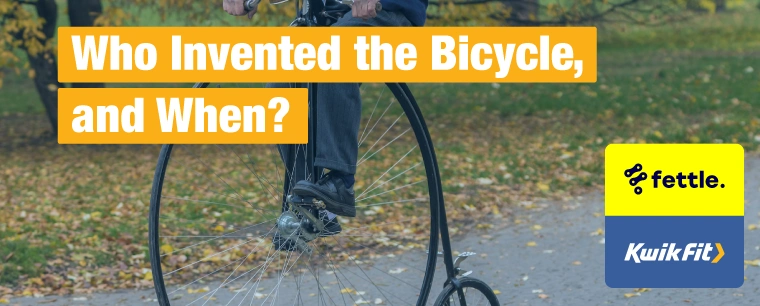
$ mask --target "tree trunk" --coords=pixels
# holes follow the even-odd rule
[[[506,8],[511,9],[509,19],[511,20],[507,23],[518,25],[529,25],[537,23],[538,20],[539,6],[538,0],[508,0],[504,2]]]
[[[726,11],[726,0],[715,0],[715,4],[716,6],[715,11],[718,12],[722,12]]]
[[[103,10],[101,0],[67,0],[68,9],[68,13],[71,25],[72,26],[90,27],[94,25],[95,19],[102,14]],[[105,87],[104,83],[73,83],[70,85],[74,88],[101,88]]]
[[[57,134],[58,112],[58,89],[63,85],[58,80],[57,62],[52,49],[48,49],[32,54],[28,49],[24,49],[27,54],[30,66],[34,71],[34,83],[43,104],[52,127],[53,134]],[[38,0],[35,5],[39,17],[44,19],[44,23],[42,27],[42,31],[45,35],[46,39],[39,39],[42,45],[47,45],[48,41],[54,37],[56,31],[57,17],[57,6],[55,0]]]

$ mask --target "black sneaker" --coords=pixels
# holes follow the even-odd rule
[[[325,228],[324,232],[320,233],[319,237],[327,237],[336,235],[342,231],[342,228],[338,221],[336,217],[330,220],[325,210],[320,210],[319,215],[320,218],[323,223]]]
[[[302,196],[313,197],[323,201],[327,210],[341,216],[352,217],[356,217],[355,200],[355,196],[353,187],[347,188],[345,183],[340,175],[335,175],[334,172],[329,172],[315,183],[303,180],[298,182],[293,189],[294,194]]]

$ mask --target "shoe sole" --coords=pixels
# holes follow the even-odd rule
[[[333,200],[318,190],[307,187],[303,187],[295,186],[293,189],[293,193],[297,195],[304,196],[312,196],[317,195],[316,197],[320,199],[324,202],[327,209],[328,210],[333,213],[340,216],[351,217],[356,217],[356,211],[355,206],[348,206],[337,202]]]

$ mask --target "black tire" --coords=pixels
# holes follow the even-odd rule
[[[485,283],[477,279],[465,277],[458,280],[461,287],[461,291],[457,290],[454,284],[449,283],[440,294],[433,305],[438,306],[464,305],[471,306],[481,306],[483,305],[496,306],[500,305],[498,300],[492,289]],[[478,297],[471,300],[467,298],[473,296],[472,291],[478,292]]]
[[[427,193],[424,202],[429,201],[429,236],[424,257],[425,266],[420,289],[410,300],[416,299],[416,305],[426,305],[428,300],[436,266],[436,252],[427,252],[427,250],[437,250],[439,231],[438,224],[440,208],[443,204],[441,184],[433,144],[426,125],[415,100],[406,84],[398,83],[388,83],[386,85],[402,109],[413,133],[422,161],[417,164],[424,164],[424,173],[427,183]],[[163,145],[160,152],[154,176],[151,195],[149,218],[149,253],[151,262],[153,279],[158,302],[163,306],[171,305],[172,298],[165,281],[165,274],[162,267],[163,257],[170,254],[162,250],[162,239],[161,232],[167,227],[162,222],[161,210],[165,181],[173,151],[177,151],[174,144]],[[194,88],[207,88],[210,83],[196,83]],[[366,278],[371,282],[371,277],[365,273]],[[182,167],[187,165],[180,163],[176,167]],[[242,260],[241,264],[246,262],[247,257]],[[226,233],[216,238],[228,235]],[[220,286],[225,285],[226,279]],[[175,306],[179,302],[174,300]]]

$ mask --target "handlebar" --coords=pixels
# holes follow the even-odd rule
[[[246,11],[251,11],[256,8],[261,1],[262,0],[246,0],[244,3],[244,7]]]
[[[244,4],[245,10],[248,11],[255,9],[262,0],[246,0]],[[382,10],[382,4],[378,1],[376,4],[375,8],[376,12],[381,12]],[[354,0],[339,0],[341,3],[346,4],[350,4],[354,2]],[[285,1],[280,1],[277,3],[283,2]],[[304,0],[307,1],[309,0]]]

